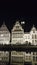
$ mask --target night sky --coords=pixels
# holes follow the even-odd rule
[[[27,1],[29,0],[25,1],[18,1],[16,0],[12,2],[1,2],[0,7],[0,27],[3,23],[3,20],[7,26],[10,32],[13,27],[16,21],[19,20],[19,22],[24,21],[25,21],[25,25],[22,25],[22,26],[24,29],[24,31],[30,31],[34,23],[34,25],[37,29],[37,1],[35,0]]]

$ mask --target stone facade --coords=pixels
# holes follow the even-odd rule
[[[37,45],[37,30],[33,24],[33,26],[31,30],[29,31],[31,32],[24,32],[24,30],[19,22],[20,21],[16,21],[16,22],[12,30],[11,31],[11,44],[25,44],[27,41],[29,43],[30,41],[31,45]],[[17,61],[18,63],[15,65],[19,64],[17,65],[24,65],[25,62],[32,63],[32,65],[33,65],[37,64],[37,52],[33,52],[29,53],[28,51],[28,53],[24,52],[20,52],[12,51],[11,54],[11,63],[12,63]],[[10,33],[8,29],[5,24],[4,22],[3,24],[0,28],[0,44],[9,44],[10,42]],[[4,52],[0,51],[0,61],[3,60],[4,61],[8,61],[9,59],[9,54],[6,50],[6,52],[2,51]],[[12,62],[12,61],[13,61],[14,62]]]
[[[31,30],[30,30],[30,32],[24,32],[24,30],[22,28],[19,22],[17,21],[14,26],[12,30],[12,41],[11,41],[11,44],[25,44],[27,40],[27,42],[29,43],[30,41],[31,45],[37,45],[37,31],[36,28],[34,27],[34,24]],[[29,62],[32,63],[32,65],[35,65],[35,63],[37,63],[37,52],[31,52],[31,53],[22,52],[22,55],[21,52],[17,52],[15,51],[14,55],[13,55],[13,52],[11,52],[11,57],[15,56],[14,57],[16,57],[15,59],[17,61],[16,59],[18,59],[19,56],[20,56],[20,62],[22,58],[23,62]],[[21,57],[21,55],[23,56]],[[34,60],[36,61],[34,62]],[[20,31],[19,30],[20,30]],[[22,34],[21,34],[22,33]],[[22,36],[22,37],[21,37]],[[16,53],[16,54],[15,54]],[[20,55],[21,54],[21,55]],[[13,55],[13,56],[12,55]],[[16,57],[17,56],[17,57]],[[36,56],[36,57],[35,57]]]
[[[12,37],[11,44],[15,44],[20,43],[22,44],[23,43],[23,39],[24,31],[21,26],[19,22],[17,21],[13,28],[11,32],[12,32]]]
[[[4,22],[3,23],[3,24],[0,28],[0,44],[9,44],[10,42],[10,33]]]
[[[3,23],[3,24],[0,28],[0,44],[9,44],[10,42],[10,33],[4,22]],[[8,63],[9,59],[9,52],[5,51],[7,52],[1,51],[0,52],[0,61],[4,61],[3,62],[7,61]]]

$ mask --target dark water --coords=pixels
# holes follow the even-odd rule
[[[25,62],[24,65],[32,65],[32,63],[30,62]]]
[[[15,64],[3,63],[1,61],[0,65],[20,65],[18,64],[23,65],[32,65],[32,63],[26,62],[23,64],[20,63],[16,64],[18,63]]]

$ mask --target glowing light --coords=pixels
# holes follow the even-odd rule
[[[3,34],[0,35],[3,36]]]
[[[22,21],[21,24],[25,24],[25,21]]]

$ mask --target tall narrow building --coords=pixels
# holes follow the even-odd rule
[[[7,27],[3,21],[2,27],[1,25],[0,30],[0,44],[9,44],[10,42],[10,33]]]
[[[32,45],[37,45],[37,30],[34,25],[33,26],[30,32],[31,40]]]
[[[11,44],[20,44],[18,43],[22,44],[23,43],[23,39],[24,31],[22,27],[19,22],[20,21],[16,21],[16,22],[11,32],[12,32],[12,37]]]
[[[16,22],[11,32],[12,32],[12,37],[11,44],[23,44],[23,39],[24,31],[22,27],[19,22],[20,21],[16,21]],[[19,62],[20,65],[24,65],[23,64],[23,58],[24,60],[23,55],[23,53],[21,52],[12,51],[11,54],[11,64],[13,60],[13,63],[14,61],[17,62],[15,61]],[[18,63],[16,64],[18,65]],[[18,60],[17,61],[17,59],[18,59]],[[21,59],[21,60],[20,61],[20,59]],[[14,63],[14,64],[15,64],[16,63]],[[21,63],[22,64],[20,64],[20,63]]]
[[[10,42],[10,33],[4,22],[3,23],[3,24],[0,28],[0,44],[9,44]],[[9,52],[5,51],[7,52],[1,51],[0,52],[0,61],[5,62],[9,62]]]

